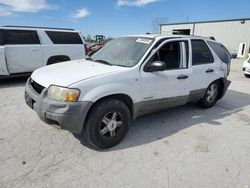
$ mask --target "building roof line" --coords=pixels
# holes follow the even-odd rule
[[[243,21],[250,20],[250,18],[240,18],[236,19],[231,19],[217,20],[203,21],[187,22],[172,23],[160,24],[160,26],[169,25],[175,25],[190,24],[194,24],[205,23],[209,23],[222,22],[226,22],[239,21]]]

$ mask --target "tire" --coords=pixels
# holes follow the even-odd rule
[[[105,148],[109,148],[116,145],[124,138],[127,133],[131,120],[131,116],[130,111],[125,103],[117,99],[108,98],[96,104],[91,110],[89,114],[85,125],[83,130],[83,134],[87,142],[92,146],[103,149]]]
[[[206,90],[206,91],[203,97],[200,102],[201,106],[204,108],[209,108],[215,105],[219,98],[220,90],[220,86],[221,86],[220,82],[216,81],[212,83],[211,83]]]

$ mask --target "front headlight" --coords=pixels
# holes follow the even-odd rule
[[[71,89],[63,87],[52,85],[51,85],[48,90],[48,98],[52,100],[61,101],[73,102],[77,101],[80,95],[80,90],[78,89]]]

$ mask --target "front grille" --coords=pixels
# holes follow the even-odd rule
[[[31,80],[31,85],[33,88],[37,93],[41,94],[42,91],[45,87],[42,86],[33,80]]]

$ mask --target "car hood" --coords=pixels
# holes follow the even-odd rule
[[[44,67],[38,69],[32,73],[31,77],[34,81],[47,88],[51,85],[55,85],[67,87],[72,84],[82,80],[85,80],[91,78],[108,74],[115,72],[121,71],[128,68],[123,67],[106,65],[87,60],[76,60],[74,61],[70,61],[51,65]]]

